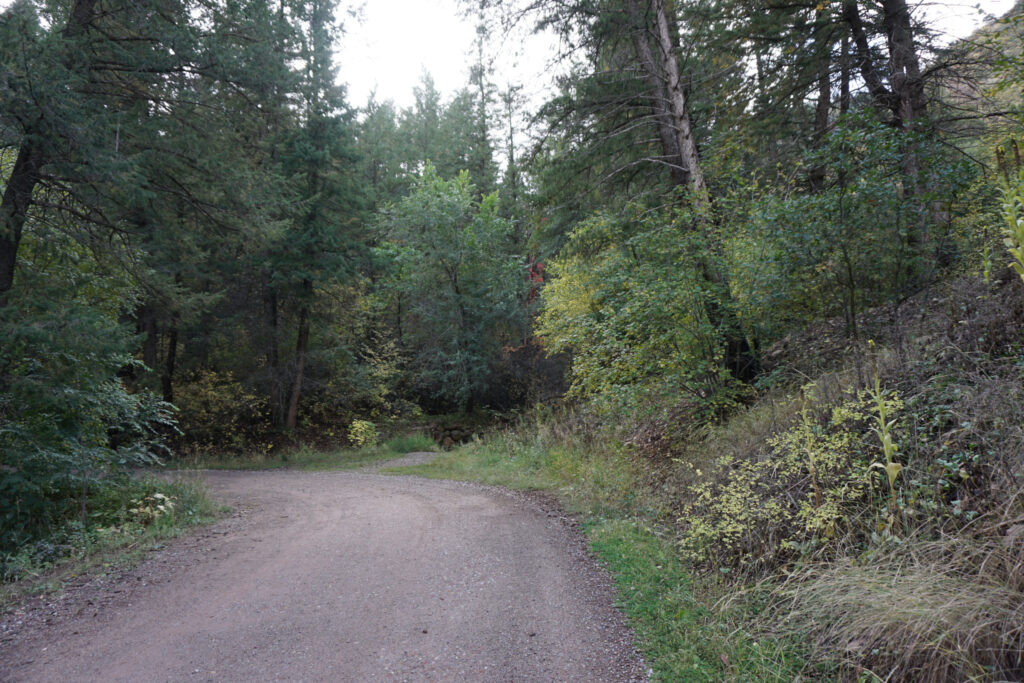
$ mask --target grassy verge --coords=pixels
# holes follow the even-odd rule
[[[592,551],[608,567],[619,588],[620,605],[636,632],[640,648],[658,681],[793,681],[803,667],[799,645],[751,635],[742,628],[761,605],[756,593],[722,602],[723,588],[706,579],[692,577],[679,559],[674,540],[655,531],[661,513],[658,501],[644,488],[638,467],[615,444],[554,444],[544,435],[528,438],[507,434],[475,442],[439,456],[428,464],[386,470],[395,473],[447,479],[468,480],[513,488],[556,491],[566,508],[580,515]]]
[[[312,471],[341,470],[356,469],[402,456],[410,452],[433,450],[437,445],[426,435],[412,435],[392,438],[379,445],[350,449],[322,450],[306,446],[276,451],[255,450],[247,454],[237,455],[207,455],[191,456],[169,463],[173,468],[186,469],[251,470],[282,469],[296,469]]]
[[[48,538],[24,545],[18,552],[0,556],[0,613],[8,611],[29,596],[59,591],[66,583],[84,575],[99,575],[133,566],[149,552],[196,526],[210,522],[230,509],[217,506],[209,497],[201,482],[184,478],[169,480],[150,477],[105,484],[90,495],[86,525],[73,519],[57,527]]]

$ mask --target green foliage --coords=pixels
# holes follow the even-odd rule
[[[864,391],[819,414],[805,407],[795,425],[769,439],[765,451],[746,458],[729,453],[686,463],[689,481],[679,521],[683,528],[681,548],[691,560],[704,566],[749,567],[771,564],[794,555],[807,554],[820,547],[852,535],[867,536],[873,532],[864,516],[871,510],[873,487],[870,475],[876,447],[869,441],[869,425],[879,417],[876,411],[881,405],[887,418],[903,407],[899,398],[880,391],[876,396]],[[895,424],[887,419],[888,430]]]
[[[447,182],[429,164],[410,195],[381,212],[381,228],[391,241],[395,260],[391,284],[396,306],[401,306],[403,342],[411,356],[409,370],[414,391],[444,408],[464,410],[484,401],[503,345],[522,338],[526,309],[523,302],[527,281],[522,258],[511,253],[513,224],[501,217],[496,193],[478,200],[466,172]]]
[[[725,337],[733,331],[723,311],[729,307],[728,292],[708,279],[708,236],[690,230],[686,216],[650,211],[633,205],[624,219],[600,214],[576,226],[563,253],[550,267],[556,278],[543,290],[543,307],[537,322],[538,332],[551,352],[573,352],[573,393],[595,398],[612,405],[633,406],[662,397],[691,404],[699,416],[707,418],[734,405],[741,389],[725,366]]]
[[[364,420],[355,420],[350,425],[348,434],[350,442],[358,448],[371,447],[378,444],[379,436],[376,425],[372,422]]]
[[[1004,174],[1005,182],[1003,193],[1002,212],[1004,220],[1003,230],[1005,247],[1012,259],[1010,265],[1024,281],[1024,167],[1021,163],[1019,146],[1015,139],[1012,144],[1014,153],[1015,167],[1012,173],[1006,158],[1005,151],[1001,149],[997,150],[997,155]]]
[[[62,576],[99,561],[110,563],[125,559],[133,548],[148,549],[150,542],[173,536],[190,527],[212,521],[217,512],[203,485],[196,480],[180,479],[170,481],[153,478],[134,478],[124,475],[107,477],[91,486],[88,495],[88,514],[84,523],[79,519],[58,519],[45,537],[34,540],[8,552],[0,551],[0,582],[30,580],[46,572]],[[0,608],[7,597],[5,590],[0,596]]]
[[[254,436],[269,427],[269,410],[266,404],[266,399],[245,388],[231,373],[200,369],[187,375],[178,386],[175,403],[179,411],[178,418],[183,438],[190,448],[223,452],[238,451],[244,448]]]
[[[129,467],[156,462],[163,435],[172,429],[171,407],[144,393],[130,394],[118,375],[136,366],[127,351],[130,339],[113,315],[39,282],[30,300],[15,299],[0,311],[0,452],[0,549],[10,549],[47,532],[92,485]]]
[[[910,133],[896,131],[867,114],[846,117],[831,131],[820,148],[808,154],[802,164],[826,172],[826,186],[820,191],[808,193],[796,186],[754,193],[752,201],[727,201],[729,222],[736,229],[727,237],[726,250],[734,296],[745,327],[760,339],[775,339],[795,325],[823,317],[843,315],[850,334],[857,335],[857,315],[868,308],[900,296],[934,277],[941,262],[950,261],[963,251],[964,238],[948,230],[969,207],[962,200],[975,174],[971,168]],[[929,170],[917,194],[911,193],[901,172],[908,146],[913,146],[919,163]],[[928,212],[941,205],[947,214],[946,225],[935,223]]]

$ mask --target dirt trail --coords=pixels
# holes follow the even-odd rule
[[[613,593],[607,576],[595,568],[578,534],[554,507],[538,499],[477,485],[363,473],[209,472],[202,474],[217,494],[241,513],[154,553],[136,569],[73,589],[59,601],[44,601],[4,620],[0,653],[0,681],[625,681],[644,680],[644,666],[631,645],[632,635],[612,605]]]

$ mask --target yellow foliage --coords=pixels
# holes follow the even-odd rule
[[[684,552],[697,563],[753,564],[770,563],[798,552],[805,552],[836,539],[851,530],[873,488],[869,476],[877,447],[869,427],[878,401],[870,392],[862,392],[820,415],[804,408],[794,426],[770,438],[760,455],[744,458],[724,454],[699,468],[691,463],[693,478],[680,521],[685,531],[681,542]],[[890,416],[903,406],[898,398],[887,394],[882,399]]]
[[[349,430],[349,438],[352,443],[359,448],[375,446],[378,442],[378,434],[376,425],[372,422],[364,420],[354,420],[351,424]]]

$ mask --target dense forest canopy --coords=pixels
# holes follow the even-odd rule
[[[135,465],[202,451],[230,452],[349,433],[351,424],[420,421],[425,414],[520,410],[543,400],[584,407],[609,424],[634,425],[649,419],[713,425],[767,392],[780,377],[765,354],[771,345],[823,321],[837,321],[850,344],[866,341],[865,314],[895,308],[939,283],[970,275],[990,280],[1021,255],[1018,182],[1022,70],[1020,7],[966,40],[940,45],[916,4],[903,0],[484,0],[465,7],[481,24],[465,88],[447,96],[425,75],[409,108],[387,101],[351,102],[334,54],[345,36],[336,0],[15,0],[0,16],[0,549],[17,549],[84,507],[87,491]],[[558,79],[537,111],[526,111],[521,87],[496,84],[488,45],[511,26],[541,28],[559,36]]]

